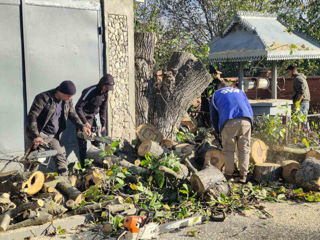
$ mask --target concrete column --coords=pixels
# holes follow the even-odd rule
[[[134,53],[134,0],[103,0],[105,25],[106,59],[106,64],[107,72],[114,76],[115,82],[114,90],[109,96],[108,121],[108,135],[114,139],[127,140],[129,141],[136,138],[135,129],[135,76]]]
[[[239,90],[240,88],[243,92],[244,90],[244,62],[239,62],[239,79],[238,84]]]
[[[274,61],[272,63],[272,99],[277,99],[277,63],[278,62]]]

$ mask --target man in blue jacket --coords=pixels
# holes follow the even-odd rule
[[[223,148],[222,151],[224,157],[225,167],[225,174],[227,178],[231,180],[234,172],[234,154],[237,146],[240,171],[240,182],[245,183],[247,179],[247,175],[249,166],[250,153],[251,131],[253,123],[253,114],[251,106],[245,93],[239,89],[230,87],[224,82],[220,82],[218,89],[214,94],[210,103],[210,115],[212,123],[217,133],[221,135]]]

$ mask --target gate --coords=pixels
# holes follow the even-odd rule
[[[26,116],[34,98],[39,93],[56,87],[64,80],[72,80],[77,88],[77,93],[73,98],[74,106],[84,88],[97,83],[104,72],[103,65],[101,29],[101,17],[100,4],[95,1],[47,0],[0,0],[0,85],[0,155],[10,155],[24,152],[24,132]],[[69,123],[63,139],[68,155],[77,148],[74,126]]]

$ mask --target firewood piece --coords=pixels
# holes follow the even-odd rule
[[[25,210],[23,214],[23,219],[28,219],[38,217],[40,214],[38,210],[36,209],[37,210],[33,210],[27,209],[29,210]]]
[[[85,187],[86,189],[89,188],[90,185],[100,185],[103,180],[105,176],[106,176],[104,171],[102,171],[102,169],[95,168],[90,170],[89,170],[85,177]]]
[[[176,144],[177,146],[177,143],[170,139],[166,138],[164,138],[160,143],[161,146],[167,149],[172,149]]]
[[[83,195],[77,188],[73,187],[70,183],[64,182],[59,182],[56,187],[60,192],[68,196],[68,199],[72,199],[73,200],[78,204],[79,204],[84,200],[84,196]]]
[[[282,167],[282,176],[287,182],[291,183],[295,183],[295,177],[296,173],[300,167],[300,163],[296,161],[292,160],[286,160],[281,163]]]
[[[215,196],[220,196],[221,192],[222,193],[227,195],[229,192],[229,186],[226,179],[223,174],[219,169],[211,165],[206,168],[205,169],[193,174],[190,179],[190,182],[194,190],[195,191],[202,195],[209,191],[213,192]]]
[[[312,157],[317,159],[320,160],[320,150],[317,150],[313,149],[309,151],[308,151],[306,155],[306,158],[310,158]]]
[[[8,211],[0,215],[0,232],[5,231],[7,230],[11,220],[11,218],[15,218],[17,216],[21,213],[28,209],[33,210],[44,206],[44,201],[43,201],[39,199],[35,201],[26,203],[18,206],[14,209]]]
[[[159,169],[159,170],[164,172],[168,174],[173,176],[178,179],[183,179],[183,175],[182,175],[178,173],[177,173],[169,168],[168,168],[164,166],[160,166]]]
[[[266,161],[267,157],[268,146],[261,140],[260,139],[252,138],[251,141],[251,152],[250,154],[251,160],[254,164],[263,163]]]
[[[303,155],[309,152],[310,150],[310,148],[298,148],[297,146],[297,148],[286,146],[275,146],[274,145],[273,150],[276,151],[291,153],[301,155]]]
[[[219,149],[211,149],[205,153],[204,162],[204,169],[207,165],[212,164],[210,165],[214,166],[220,170],[221,170],[224,165],[224,159],[222,151]]]
[[[55,203],[62,204],[64,199],[63,195],[57,190],[57,189],[53,188],[52,187],[53,191],[49,190],[52,192],[48,192],[37,194],[36,197],[38,199],[49,199],[55,202]]]
[[[23,192],[29,195],[31,195],[35,194],[40,191],[43,185],[45,179],[44,175],[41,171],[31,172],[24,172],[22,173],[18,171],[12,171],[10,172],[0,173],[0,188],[2,192],[10,192],[14,193]]]
[[[199,171],[193,166],[193,163],[192,165],[191,160],[195,158],[195,153],[194,151],[189,155],[183,156],[182,160],[182,164],[183,162],[187,167],[191,173],[195,173]]]
[[[136,133],[140,141],[142,142],[146,140],[151,140],[159,143],[162,141],[163,137],[163,136],[159,130],[154,126],[151,124],[143,124],[137,127],[139,128],[136,129]]]
[[[40,212],[39,216],[35,217],[36,218],[28,219],[23,221],[9,226],[8,229],[8,230],[12,230],[24,227],[39,225],[41,225],[51,221],[52,219],[52,215],[49,214],[41,211]]]
[[[175,151],[180,153],[184,155],[188,155],[192,153],[194,150],[195,152],[195,146],[191,144],[186,143],[182,143],[180,144],[179,144],[174,147]]]
[[[254,171],[253,176],[254,174],[254,178],[257,182],[266,181],[271,181],[269,182],[275,181],[279,179],[281,175],[282,169],[280,164],[270,163],[257,163],[256,165],[255,163]]]
[[[83,214],[98,211],[100,211],[104,209],[108,209],[110,207],[112,213],[115,213],[119,211],[124,211],[124,210],[132,208],[133,204],[127,204],[122,202],[124,202],[123,198],[115,198],[115,199],[107,201],[100,203],[88,204],[79,208],[75,209],[70,212],[70,214]]]
[[[129,209],[133,209],[134,208],[134,204],[115,204],[113,205],[109,205],[108,204],[107,209],[109,212],[110,213],[114,214],[115,213],[121,212]]]
[[[8,193],[2,193],[0,196],[0,214],[1,214],[11,209],[17,208],[16,207],[16,206],[10,199],[10,194]]]
[[[151,140],[144,140],[140,145],[138,149],[138,155],[143,157],[145,154],[150,153],[153,155],[151,156],[157,157],[161,156],[164,152],[164,149],[159,145],[160,144]]]
[[[186,117],[182,119],[180,125],[183,127],[187,127],[192,133],[196,133],[197,129],[197,127],[195,123],[190,119],[192,118]]]
[[[71,210],[72,209],[73,209],[78,205],[73,201],[75,200],[69,199],[66,203],[66,207]]]
[[[189,170],[187,166],[183,164],[180,164],[180,170],[179,174],[183,176],[184,180],[185,179],[189,176]]]
[[[137,166],[136,166],[128,161],[124,159],[114,156],[109,156],[111,157],[107,157],[105,161],[108,161],[110,165],[111,164],[118,164],[126,168],[127,168],[135,174],[142,175],[140,174],[145,174],[149,173],[149,171],[148,169]]]
[[[305,159],[296,173],[296,183],[300,186],[309,191],[319,191],[320,189],[320,160],[317,159],[313,157],[312,157]]]

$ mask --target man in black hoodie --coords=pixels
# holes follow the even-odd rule
[[[107,115],[108,91],[113,91],[114,81],[112,75],[108,74],[102,77],[97,85],[91,86],[83,90],[82,94],[75,107],[77,113],[80,118],[86,127],[90,128],[94,132],[97,125],[96,122],[95,115],[99,113],[100,117],[101,129],[101,133],[105,135],[106,129]],[[80,158],[80,162],[83,167],[84,165],[84,161],[86,157],[87,145],[87,141],[78,137],[78,142]]]

